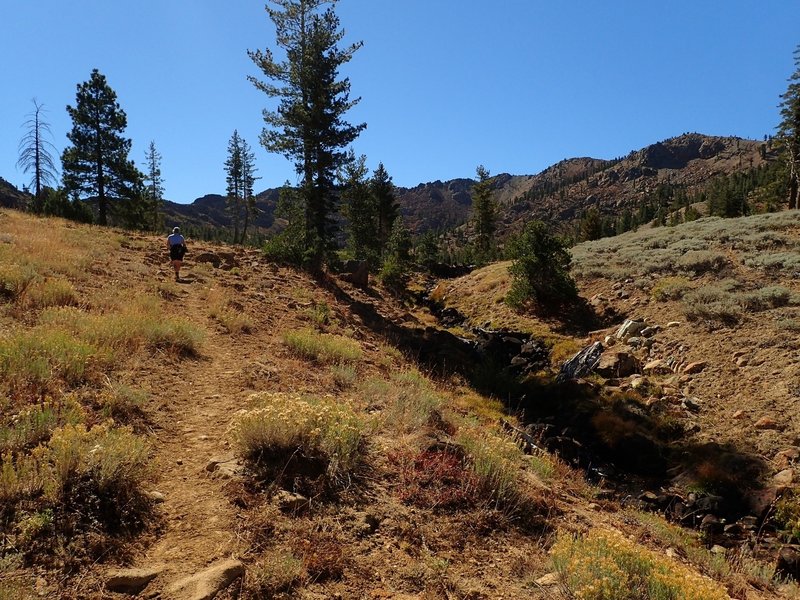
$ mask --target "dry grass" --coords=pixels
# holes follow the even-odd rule
[[[323,398],[305,397],[293,394],[273,393],[262,393],[253,396],[254,408],[237,418],[232,431],[232,436],[240,454],[257,463],[274,458],[283,458],[297,455],[312,459],[318,459],[324,462],[327,475],[332,482],[349,478],[363,459],[366,423],[349,405],[329,397]]]
[[[302,560],[298,558],[290,551],[281,549],[275,549],[264,554],[250,571],[250,581],[248,587],[253,591],[255,598],[273,598],[280,594],[287,592],[302,583],[306,576]]]
[[[220,324],[227,333],[235,334],[250,333],[255,330],[255,324],[251,316],[244,310],[242,306],[230,298],[229,296],[218,289],[214,289],[208,291],[207,300],[209,307],[209,316]]]

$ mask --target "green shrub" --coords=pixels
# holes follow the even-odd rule
[[[467,427],[460,430],[456,440],[466,453],[468,464],[478,479],[480,488],[477,492],[482,496],[491,500],[495,507],[510,513],[518,512],[524,496],[520,484],[520,476],[524,455],[518,446],[510,439],[488,431]]]
[[[335,383],[339,389],[344,390],[350,389],[355,385],[358,375],[356,368],[352,365],[346,364],[338,364],[330,366],[330,371]]]
[[[0,375],[14,388],[31,386],[40,387],[51,382],[52,378],[59,378],[72,385],[85,382],[90,364],[101,366],[110,364],[110,355],[90,343],[79,339],[67,332],[39,327],[32,330],[17,333],[5,338],[0,338]]]
[[[727,258],[723,253],[701,250],[699,251],[691,251],[686,253],[678,259],[676,265],[678,269],[693,272],[698,275],[709,272],[719,272],[727,263]]]
[[[70,397],[66,397],[59,401],[48,401],[24,408],[5,424],[0,424],[0,454],[8,452],[17,452],[47,441],[56,427],[68,424],[76,424],[82,421],[83,417],[81,406]]]
[[[61,279],[48,279],[42,282],[37,283],[31,286],[26,297],[28,303],[32,306],[38,308],[44,308],[54,306],[73,306],[78,304],[78,299],[76,291],[73,285],[69,281]]]
[[[310,329],[302,329],[284,333],[284,341],[291,351],[297,356],[325,364],[346,363],[358,362],[362,356],[361,348],[357,341],[337,335],[320,333]]]
[[[36,272],[32,267],[6,263],[7,264],[0,264],[0,300],[12,301],[16,301],[25,294],[26,291],[37,278]]]
[[[742,317],[742,309],[740,304],[731,292],[729,287],[725,285],[715,285],[700,288],[686,294],[683,299],[683,310],[688,320],[705,322],[710,325],[733,325],[739,322]]]
[[[692,287],[691,283],[685,277],[664,277],[654,285],[651,293],[654,299],[658,301],[678,300],[682,298]]]
[[[745,310],[757,312],[788,305],[793,300],[793,294],[791,290],[782,286],[767,286],[751,292],[739,295],[739,301]]]
[[[564,243],[550,233],[550,228],[540,221],[532,221],[526,225],[522,233],[509,243],[509,255],[513,261],[509,271],[512,276],[512,284],[506,299],[509,305],[516,308],[521,308],[533,301],[544,304],[569,302],[577,298],[577,287],[569,272],[571,257],[567,251]]]
[[[277,549],[268,552],[257,562],[252,572],[252,585],[259,597],[272,598],[288,591],[302,583],[305,577],[305,572],[303,561],[287,551]]]

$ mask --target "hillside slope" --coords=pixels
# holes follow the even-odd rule
[[[173,281],[162,238],[38,219],[5,209],[0,214],[1,289],[0,384],[2,388],[0,496],[3,500],[0,572],[6,597],[113,598],[128,584],[142,597],[183,598],[209,597],[362,598],[554,598],[586,590],[592,540],[614,540],[612,560],[637,560],[662,572],[664,585],[677,586],[694,598],[776,598],[797,590],[771,581],[773,567],[736,554],[725,569],[699,538],[630,503],[623,506],[613,489],[585,483],[582,474],[551,454],[528,444],[500,403],[474,390],[460,374],[425,375],[458,339],[431,325],[430,316],[404,305],[380,289],[360,290],[331,278],[318,279],[265,261],[257,252],[192,241],[180,282]],[[434,360],[420,372],[416,358]],[[40,414],[36,429],[22,426]],[[281,445],[292,430],[297,441]],[[115,512],[121,497],[132,501]],[[628,571],[608,570],[610,578]]]

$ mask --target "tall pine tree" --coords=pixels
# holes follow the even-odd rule
[[[143,177],[128,158],[132,140],[122,137],[127,125],[127,117],[117,101],[116,94],[99,71],[94,69],[89,80],[77,85],[76,105],[66,108],[73,122],[72,130],[66,135],[73,145],[66,148],[62,154],[63,184],[68,193],[81,197],[96,197],[98,204],[99,216],[98,221],[102,226],[107,224],[110,199],[127,199],[135,202]]]
[[[156,230],[160,229],[160,211],[163,200],[164,186],[161,171],[161,164],[162,156],[157,150],[154,141],[151,141],[145,155],[146,172],[144,178],[146,186],[145,192],[152,217],[152,228]]]
[[[396,199],[393,182],[383,164],[379,163],[371,178],[370,185],[375,204],[375,208],[377,215],[377,236],[378,252],[380,256],[384,255],[392,231],[393,225],[399,214],[399,206]]]
[[[333,246],[335,230],[334,212],[336,208],[335,176],[347,159],[346,149],[367,125],[352,125],[344,120],[344,114],[359,101],[349,99],[350,83],[348,78],[339,78],[339,68],[349,61],[362,44],[357,43],[344,48],[338,47],[344,35],[334,9],[335,1],[315,0],[273,0],[274,8],[268,5],[266,9],[276,28],[276,44],[285,54],[285,60],[276,60],[271,50],[248,51],[248,55],[262,71],[267,80],[263,81],[253,77],[247,78],[259,89],[279,101],[276,110],[264,109],[263,114],[266,125],[259,140],[268,151],[282,154],[293,161],[301,180],[300,190],[304,206],[305,248],[304,261],[314,270],[319,269]]]
[[[788,199],[790,208],[800,208],[800,199],[797,193],[800,186],[800,45],[794,52],[796,70],[790,78],[787,90],[781,97],[780,112],[782,119],[778,127],[778,140],[780,148],[785,157],[789,179],[788,184]]]
[[[243,170],[242,141],[236,129],[228,142],[228,156],[224,164],[226,176],[226,193],[227,211],[230,216],[233,229],[233,242],[238,244],[243,204]]]
[[[496,229],[497,211],[493,197],[490,173],[482,164],[475,169],[478,181],[473,188],[473,209],[472,218],[475,230],[477,248],[483,259],[489,258],[493,237]]]
[[[255,176],[255,156],[249,144],[235,130],[228,144],[228,157],[225,163],[227,199],[227,210],[230,216],[233,227],[233,243],[244,243],[249,225],[256,212],[254,189],[254,182],[259,178]]]
[[[375,200],[371,188],[370,182],[367,177],[366,157],[362,155],[357,158],[353,156],[345,167],[341,176],[343,183],[342,198],[343,212],[348,222],[348,250],[354,259],[367,261],[371,270],[379,265],[379,250],[377,233],[378,229],[378,217]]]

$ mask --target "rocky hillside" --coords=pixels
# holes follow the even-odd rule
[[[10,183],[0,177],[0,206],[8,208],[23,208],[25,207],[30,196],[20,191]]]
[[[727,175],[762,165],[770,156],[762,157],[760,142],[732,137],[713,137],[696,134],[684,134],[630,153],[626,158],[609,161],[599,161],[587,159],[572,159],[552,166],[530,180],[530,185],[506,204],[501,221],[506,228],[515,228],[523,221],[532,218],[554,221],[570,221],[594,206],[604,215],[619,215],[625,209],[635,212],[641,203],[656,191],[659,184],[666,183],[684,187],[688,192],[696,191],[719,175]]]

